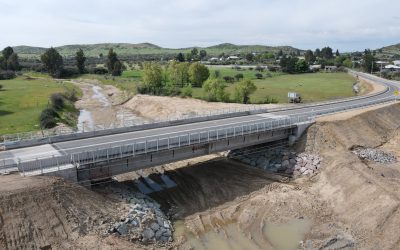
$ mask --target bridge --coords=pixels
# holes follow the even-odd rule
[[[400,83],[383,79],[369,74],[349,71],[349,73],[385,86],[384,90],[373,94],[333,101],[286,107],[288,108],[250,110],[216,115],[126,127],[60,135],[22,138],[4,143],[5,151],[0,152],[0,172],[7,172],[17,171],[24,175],[46,175],[61,176],[69,180],[85,184],[94,180],[102,180],[119,174],[218,152],[280,140],[287,139],[292,143],[298,138],[308,126],[314,122],[315,117],[394,101],[394,91],[400,87]]]

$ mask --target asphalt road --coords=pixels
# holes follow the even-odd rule
[[[359,76],[387,86],[388,90],[381,94],[367,97],[337,101],[331,103],[319,104],[313,104],[289,109],[272,111],[268,113],[255,115],[243,116],[232,118],[172,126],[126,133],[96,137],[85,139],[62,142],[49,145],[32,147],[5,151],[0,153],[0,162],[12,158],[23,158],[27,160],[45,156],[71,154],[84,151],[88,151],[130,144],[134,142],[174,136],[213,129],[218,129],[226,127],[239,126],[243,124],[260,121],[267,121],[282,116],[304,115],[309,116],[326,113],[330,110],[349,108],[355,105],[363,104],[367,105],[380,100],[394,100],[394,90],[400,88],[400,83],[383,79],[363,73],[357,73]]]

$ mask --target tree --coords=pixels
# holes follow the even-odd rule
[[[20,67],[19,64],[19,59],[17,53],[12,53],[10,57],[8,58],[7,63],[7,70],[18,71]]]
[[[62,72],[63,66],[63,59],[61,55],[57,52],[57,50],[51,47],[51,48],[46,51],[42,56],[41,54],[41,60],[44,65],[45,68],[52,77],[60,77]]]
[[[316,58],[315,58],[314,54],[311,50],[307,50],[305,53],[305,58],[306,62],[310,64],[314,62]]]
[[[328,60],[333,58],[333,53],[331,48],[329,47],[324,47],[323,49],[322,47],[321,54],[323,58]]]
[[[208,101],[225,101],[229,99],[229,95],[225,92],[225,83],[219,78],[213,78],[207,80],[202,87],[204,92],[206,93]]]
[[[335,54],[337,58],[338,57],[340,56],[339,50],[337,49]]]
[[[207,56],[207,52],[204,50],[200,50],[200,59],[202,60]]]
[[[114,63],[114,67],[112,71],[111,72],[112,76],[121,76],[123,69],[123,65],[120,60],[118,60]]]
[[[352,68],[353,67],[353,63],[351,59],[349,58],[347,58],[347,59],[343,61],[342,65],[348,68]]]
[[[154,94],[159,94],[163,86],[163,82],[162,69],[160,65],[160,64],[152,62],[148,63],[145,63],[143,69],[143,81],[148,91]]]
[[[296,72],[300,73],[304,73],[309,71],[309,66],[307,62],[305,60],[301,59],[297,61],[295,67]]]
[[[85,71],[85,64],[86,58],[82,49],[79,49],[76,53],[75,60],[76,58],[76,65],[80,74],[83,74]]]
[[[8,46],[9,47],[4,48],[2,52],[2,54],[5,60],[7,61],[14,52],[12,47]]]
[[[185,57],[184,57],[183,53],[178,53],[177,57],[176,55],[176,60],[180,62],[184,62],[185,61]]]
[[[115,63],[118,61],[117,53],[112,50],[114,49],[110,48],[108,53],[106,65],[107,65],[107,68],[109,72],[113,72]]]
[[[248,62],[252,62],[254,59],[254,55],[251,53],[246,54],[246,57],[245,57]]]
[[[197,57],[198,53],[198,49],[197,48],[193,48],[191,51],[191,54],[193,58]]]
[[[375,63],[376,59],[371,52],[371,51],[366,49],[364,53],[363,58],[362,68],[363,68],[365,72],[370,73],[377,70],[377,64]]]
[[[322,56],[321,51],[319,48],[317,48],[314,54],[316,58],[320,58],[322,57],[321,54]]]
[[[280,65],[282,69],[282,71],[288,73],[292,74],[296,72],[296,64],[298,60],[298,58],[296,57],[289,57],[283,56],[280,61]]]
[[[167,70],[167,72],[169,79],[174,85],[178,87],[182,87],[187,83],[189,82],[189,64],[184,62],[181,62],[173,61],[168,65]]]
[[[235,100],[238,102],[245,104],[249,103],[250,99],[250,97],[249,96],[257,90],[255,83],[248,79],[245,79],[238,83],[235,88]]]
[[[208,67],[202,64],[197,62],[190,65],[189,70],[189,76],[190,82],[194,85],[192,86],[201,87],[205,81],[209,78],[210,74]]]

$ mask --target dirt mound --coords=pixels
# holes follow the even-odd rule
[[[138,247],[133,244],[115,237],[106,234],[110,224],[118,219],[119,206],[113,201],[82,187],[66,183],[60,179],[44,177],[22,177],[18,175],[10,175],[1,177],[0,192],[0,249],[92,249],[101,247],[102,249],[129,248]]]
[[[190,116],[202,114],[207,114],[211,111],[234,109],[235,108],[250,108],[250,105],[238,104],[230,103],[208,102],[197,99],[187,98],[155,96],[143,95],[137,95],[123,105],[124,107],[130,109],[134,112],[143,117],[151,119],[155,119],[178,118],[184,116]],[[257,105],[258,108],[272,108],[280,106],[276,104],[267,104],[265,105]]]

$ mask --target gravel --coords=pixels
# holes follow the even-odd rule
[[[389,153],[382,150],[370,148],[364,148],[360,147],[353,150],[352,151],[353,153],[357,155],[360,159],[367,160],[383,164],[387,164],[396,162],[397,160],[395,156]]]

